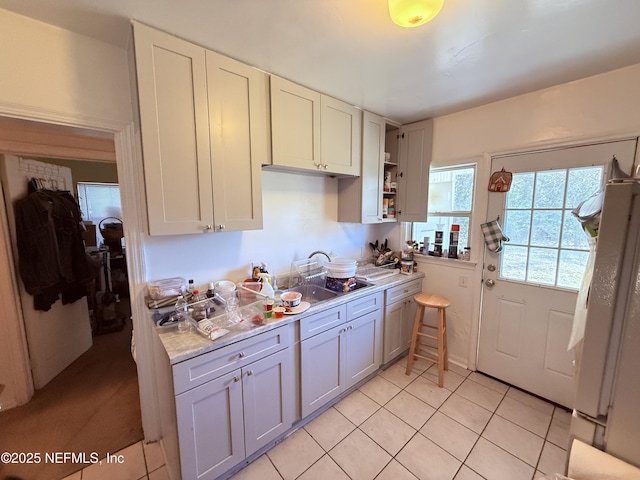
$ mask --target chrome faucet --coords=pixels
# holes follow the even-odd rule
[[[326,252],[318,250],[311,253],[308,257],[309,259],[313,257],[313,256],[317,254],[321,254],[327,257],[328,261],[331,262],[331,260],[330,256]]]

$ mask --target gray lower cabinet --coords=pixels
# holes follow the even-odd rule
[[[383,293],[377,293],[349,302],[345,305],[301,319],[301,383],[302,417],[306,417],[378,369],[381,363],[382,335],[381,337]]]
[[[204,359],[188,368],[174,369],[174,374],[191,372],[191,378],[205,378],[210,371],[223,372],[230,365],[238,367],[176,395],[176,414],[182,479],[215,479],[273,440],[285,433],[292,425],[294,413],[293,361],[291,348],[278,338],[287,337],[280,328],[211,353],[212,359]],[[264,354],[278,348],[281,350],[270,354]]]
[[[384,341],[382,363],[386,364],[407,351],[410,345],[412,330],[416,312],[417,306],[413,298],[414,295],[421,292],[422,288],[422,283],[420,279],[388,289],[385,293]]]

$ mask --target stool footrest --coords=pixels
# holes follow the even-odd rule
[[[431,335],[419,332],[416,332],[416,335],[429,338],[437,341],[439,337]]]
[[[426,354],[429,356],[421,355],[423,354],[413,353],[414,357],[420,358],[426,360],[431,361],[437,364],[438,362],[438,358],[437,356]]]

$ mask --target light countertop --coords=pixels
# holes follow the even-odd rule
[[[270,318],[265,324],[258,326],[250,326],[246,328],[232,328],[228,334],[215,340],[210,340],[194,330],[187,333],[178,333],[176,329],[165,331],[156,330],[159,338],[167,353],[171,364],[175,364],[270,330],[297,321],[322,310],[343,304],[355,299],[385,290],[424,277],[424,273],[418,272],[408,275],[398,274],[381,279],[371,286],[359,289],[353,292],[335,297],[317,304],[312,304],[310,308],[304,312],[294,315],[287,315],[281,319]],[[262,302],[256,302],[259,306]]]

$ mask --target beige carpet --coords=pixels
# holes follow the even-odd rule
[[[91,453],[96,452],[101,459],[107,452],[113,453],[143,438],[136,368],[130,352],[131,321],[127,319],[127,324],[122,331],[94,337],[94,345],[84,354],[41,390],[37,391],[29,403],[20,407],[0,412],[0,452],[27,452],[40,453],[42,460],[41,464],[21,465],[0,463],[0,479],[45,480],[58,480],[88,465],[69,461],[64,463],[45,463],[45,452],[85,452],[88,460]]]

